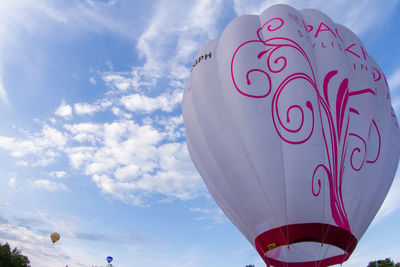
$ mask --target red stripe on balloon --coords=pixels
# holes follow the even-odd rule
[[[278,267],[282,266],[289,267],[325,266],[342,263],[348,259],[356,247],[358,241],[352,233],[342,228],[333,225],[321,223],[306,223],[302,224],[295,224],[287,225],[272,229],[263,233],[256,237],[255,242],[256,249],[260,255],[268,265],[272,264],[273,266]],[[300,243],[303,242],[317,242],[322,244],[326,244],[338,247],[345,252],[341,255],[327,258],[315,261],[301,262],[286,262],[268,257],[265,253],[281,246],[287,246],[296,243]]]

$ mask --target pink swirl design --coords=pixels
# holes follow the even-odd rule
[[[265,29],[267,29],[267,31],[272,32],[277,30],[281,28],[284,24],[284,20],[280,18],[272,18],[262,25],[257,31],[257,35],[260,41],[261,40],[262,40],[260,33]],[[278,24],[274,27],[273,23]]]
[[[283,19],[274,17],[257,30],[257,40],[250,40],[239,45],[232,56],[231,65],[231,75],[234,86],[238,92],[244,96],[252,98],[266,98],[271,94],[272,90],[271,76],[287,69],[289,62],[284,53],[279,53],[283,48],[292,49],[301,55],[308,69],[307,73],[303,72],[295,72],[288,75],[278,84],[272,98],[271,112],[274,126],[277,133],[282,140],[293,145],[302,144],[308,141],[313,134],[317,113],[320,119],[327,160],[326,164],[320,164],[315,167],[312,177],[312,193],[316,198],[321,192],[321,179],[317,178],[317,174],[322,173],[327,179],[329,184],[330,202],[332,217],[338,226],[351,232],[342,196],[342,188],[346,157],[350,137],[354,138],[362,146],[357,146],[352,150],[349,158],[351,167],[355,171],[359,171],[367,164],[374,164],[379,158],[381,146],[381,136],[375,120],[371,121],[368,139],[371,135],[371,131],[375,131],[378,137],[378,148],[377,155],[371,159],[367,159],[367,142],[358,134],[349,132],[349,126],[350,114],[361,115],[358,111],[348,105],[349,98],[366,94],[375,95],[375,91],[369,88],[350,92],[347,78],[341,80],[335,98],[329,98],[330,84],[337,74],[339,70],[332,70],[326,73],[323,82],[323,96],[319,92],[313,68],[307,53],[298,43],[291,39],[283,37],[275,37],[264,40],[261,34],[265,28],[269,32],[280,30],[284,25]],[[282,94],[293,81],[305,83],[307,88],[311,88],[313,93],[310,97],[317,98],[318,108],[313,107],[312,101],[308,100],[301,104],[293,104],[284,110],[280,107],[279,102]],[[255,58],[263,63],[264,69],[250,67],[245,75],[246,83],[238,82],[245,77],[235,70],[240,58],[240,50],[250,45],[257,45],[261,51],[255,54]],[[259,93],[252,92],[251,83],[251,75],[256,72],[265,77],[267,86]],[[375,82],[381,78],[380,72],[375,69],[374,78]]]
[[[356,151],[359,154],[361,154],[361,150],[359,147],[355,147],[357,148],[354,148],[351,154],[350,161],[351,166],[353,170],[358,171],[360,171],[362,168],[366,160],[366,153],[364,152],[363,159],[361,162],[361,164],[359,167],[355,167],[354,159]],[[367,151],[366,144],[366,143],[364,139],[358,135],[353,133],[350,133],[350,136],[353,136],[357,138],[362,141],[363,147],[363,151]]]

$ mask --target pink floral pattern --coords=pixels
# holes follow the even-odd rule
[[[319,117],[322,128],[322,134],[325,147],[327,161],[316,166],[312,175],[312,187],[311,191],[314,196],[318,196],[321,191],[321,181],[316,175],[322,171],[329,181],[330,206],[333,219],[339,227],[351,231],[342,196],[342,189],[346,155],[350,153],[350,166],[355,171],[359,171],[367,164],[374,164],[379,158],[381,146],[381,137],[376,121],[372,119],[369,130],[369,136],[373,130],[378,137],[378,153],[371,159],[367,158],[367,142],[357,133],[350,132],[349,127],[350,116],[361,116],[355,108],[349,106],[349,98],[365,94],[375,95],[375,91],[369,88],[349,91],[349,82],[346,77],[340,81],[338,88],[332,88],[331,81],[337,79],[339,71],[334,69],[326,73],[323,80],[322,94],[318,89],[314,69],[306,52],[298,43],[291,39],[283,37],[274,37],[264,40],[261,35],[262,31],[272,32],[281,29],[285,24],[282,18],[273,18],[260,27],[257,31],[257,39],[244,42],[234,52],[231,63],[231,77],[236,90],[245,97],[256,98],[265,98],[270,96],[272,91],[272,75],[287,71],[288,59],[284,52],[280,53],[284,48],[293,50],[303,58],[309,71],[303,72],[295,72],[287,75],[277,85],[273,95],[271,108],[273,124],[277,133],[282,140],[290,144],[295,145],[306,143],[311,137],[315,129],[315,120]],[[303,81],[312,88],[313,96],[317,98],[318,107],[313,105],[311,101],[292,105],[285,110],[279,105],[281,94],[292,81]],[[236,65],[240,60],[239,51],[251,45],[260,47],[260,51],[254,56],[266,65],[266,69],[256,68],[249,69],[243,78],[236,70]],[[256,73],[265,78],[265,88],[256,94],[251,88],[252,84],[252,77]],[[375,81],[380,80],[383,75],[374,67],[372,74]],[[358,144],[352,151],[348,151],[349,143],[353,138],[358,141],[352,142]],[[335,97],[328,93],[334,89],[338,90]],[[296,112],[299,119],[293,120],[291,114]],[[310,120],[307,125],[304,120]]]

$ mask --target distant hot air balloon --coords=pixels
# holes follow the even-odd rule
[[[52,240],[53,244],[59,240],[60,238],[60,237],[59,233],[55,232],[54,232],[50,234],[51,242]]]
[[[111,263],[113,261],[113,257],[109,256],[108,255],[106,259],[108,263]]]
[[[392,183],[399,160],[400,134],[397,119],[391,105],[389,89],[383,73],[354,33],[317,10],[307,9],[299,11],[287,5],[275,5],[267,9],[259,16],[253,15],[241,16],[230,22],[220,37],[205,44],[198,53],[194,62],[190,79],[184,92],[182,108],[190,156],[213,198],[228,217],[256,249],[268,266],[327,266],[344,262],[348,259],[380,207]]]

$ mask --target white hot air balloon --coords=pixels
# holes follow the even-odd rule
[[[397,119],[391,106],[389,90],[383,73],[354,33],[317,10],[307,9],[299,11],[287,5],[276,5],[266,9],[260,16],[248,15],[239,17],[230,22],[220,37],[205,44],[198,53],[183,98],[183,113],[189,152],[195,166],[205,182],[210,193],[223,211],[256,249],[268,266],[328,266],[346,261],[378,211],[392,183],[399,159],[400,137]]]

